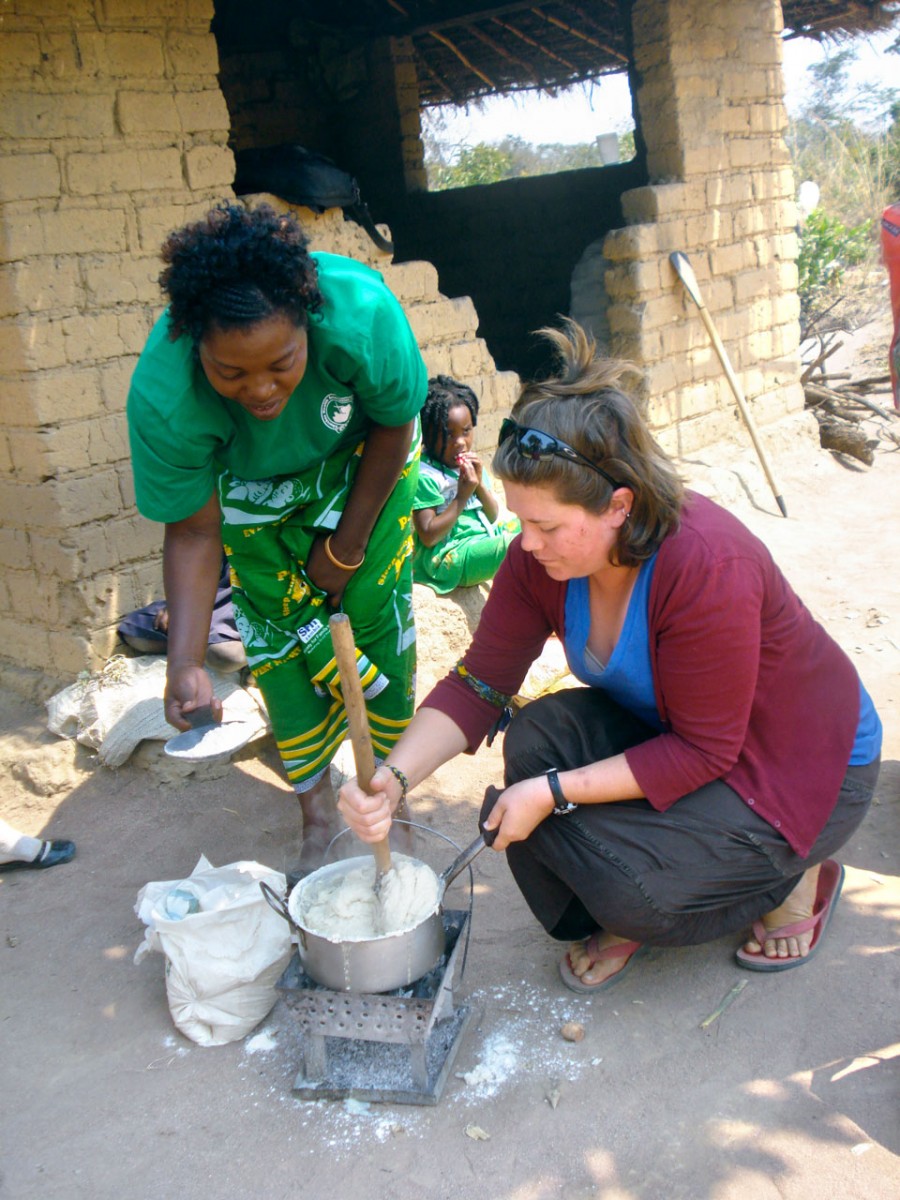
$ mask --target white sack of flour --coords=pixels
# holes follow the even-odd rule
[[[270,1011],[278,997],[274,987],[292,954],[290,927],[267,903],[258,884],[264,880],[279,896],[285,893],[285,876],[258,863],[242,861],[214,869],[203,856],[187,879],[147,883],[139,892],[134,910],[147,927],[144,938],[135,955],[136,964],[152,949],[166,955],[166,982],[169,1007],[176,1028],[201,1046],[221,1045],[244,1038]]]

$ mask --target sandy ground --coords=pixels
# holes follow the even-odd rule
[[[282,1001],[244,1042],[204,1049],[177,1033],[168,1014],[162,956],[132,962],[143,931],[132,906],[143,883],[188,875],[202,851],[215,865],[250,858],[280,869],[297,849],[297,812],[267,739],[219,772],[166,781],[151,751],[115,772],[92,764],[90,752],[49,735],[43,710],[6,694],[0,703],[0,756],[5,774],[2,813],[29,832],[75,838],[79,856],[65,868],[0,876],[0,1013],[4,1027],[0,1105],[0,1197],[156,1200],[346,1195],[441,1200],[487,1195],[503,1200],[805,1199],[814,1195],[887,1200],[900,1194],[897,997],[900,993],[898,821],[900,810],[900,522],[900,450],[883,440],[872,469],[838,461],[816,446],[807,420],[769,436],[769,448],[790,516],[781,519],[752,455],[712,452],[682,466],[702,489],[718,495],[762,536],[816,615],[853,657],[886,723],[885,763],[872,812],[845,852],[847,886],[821,953],[800,969],[769,978],[738,969],[731,939],[692,949],[651,951],[614,991],[586,999],[564,991],[555,972],[560,949],[535,925],[513,885],[502,857],[485,851],[477,861],[471,945],[455,1001],[472,1012],[441,1100],[435,1107],[297,1100],[290,1091],[301,1060],[295,1019]],[[499,779],[498,747],[441,770],[416,796],[415,817],[465,845],[474,835],[477,809],[485,784]],[[426,674],[456,657],[459,630],[431,629]],[[584,1025],[584,1040],[569,1044],[559,1032],[567,1020]],[[720,1016],[706,1022],[739,983],[747,985]]]

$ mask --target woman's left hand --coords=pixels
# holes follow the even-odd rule
[[[546,777],[541,776],[518,782],[503,791],[484,823],[485,830],[498,830],[497,838],[492,845],[493,850],[504,851],[511,843],[527,839],[534,830],[553,811],[553,799]]]
[[[355,570],[345,570],[335,565],[329,558],[325,549],[325,542],[327,535],[320,535],[312,542],[305,568],[307,575],[314,586],[326,593],[328,605],[335,609],[339,608],[346,587],[355,574]],[[336,550],[332,547],[332,554],[343,562]]]

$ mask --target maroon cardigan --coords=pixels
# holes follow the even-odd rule
[[[688,493],[680,527],[660,546],[649,598],[650,653],[656,701],[665,731],[626,752],[627,762],[651,806],[663,812],[686,794],[715,779],[723,779],[801,855],[807,855],[833,809],[849,760],[859,719],[860,685],[854,665],[800,602],[761,541],[729,513],[701,495]],[[564,637],[566,583],[552,580],[516,538],[496,576],[473,641],[462,662],[471,675],[503,693],[515,694],[551,632]],[[443,711],[462,729],[474,750],[497,718],[497,707],[481,698],[453,672],[433,688],[422,705]]]

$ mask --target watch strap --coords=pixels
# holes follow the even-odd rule
[[[558,772],[556,768],[551,768],[546,773],[554,805],[551,815],[567,815],[577,808],[576,804],[567,800],[563,792],[558,777]]]

